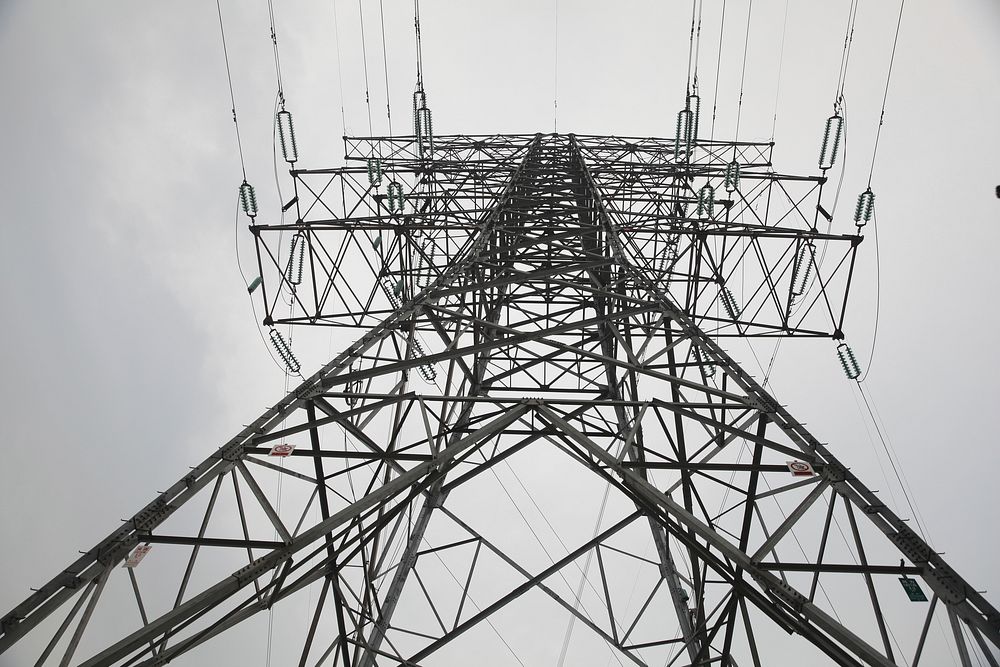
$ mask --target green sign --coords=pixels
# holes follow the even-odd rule
[[[917,580],[905,576],[898,578],[904,590],[912,602],[926,602],[927,598],[920,587]]]

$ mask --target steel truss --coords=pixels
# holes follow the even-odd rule
[[[774,665],[795,645],[794,664],[816,664],[817,656],[842,665],[933,664],[950,650],[967,666],[977,657],[997,667],[999,613],[718,345],[720,336],[838,335],[859,236],[823,233],[822,178],[785,177],[771,171],[769,144],[702,143],[680,156],[673,141],[556,135],[435,137],[432,160],[417,151],[411,139],[347,139],[348,160],[378,159],[382,177],[369,179],[369,166],[295,172],[294,224],[255,226],[270,320],[364,327],[361,337],[154,501],[1,619],[0,652],[44,631],[39,664],[160,665],[177,659],[251,617],[308,599],[308,620],[294,629],[298,665],[427,665],[475,661],[503,665],[562,638],[567,618],[576,619],[575,644],[595,647],[593,664]],[[528,494],[559,544],[512,528],[515,483]],[[733,160],[741,163],[741,185],[716,202],[716,211],[693,211],[702,183],[720,182]],[[283,232],[308,238],[301,281],[271,239]],[[185,558],[176,595],[156,608],[141,593]],[[792,274],[803,247],[819,248],[808,290],[793,300]],[[114,619],[115,637],[90,646],[85,631],[102,613]],[[928,605],[906,602],[896,578],[918,579],[932,595]],[[138,568],[115,569],[141,543],[159,550]],[[115,585],[135,597],[131,618],[106,599]],[[381,193],[389,182],[405,184],[402,208]],[[736,313],[719,304],[723,286],[743,300]],[[564,527],[567,516],[586,516],[595,530]],[[792,477],[788,462],[809,463],[815,475]],[[269,456],[275,443],[296,446],[285,460]],[[533,653],[524,664],[554,662],[550,653]],[[292,316],[278,317],[283,295],[292,299]],[[264,491],[281,478],[283,503]]]

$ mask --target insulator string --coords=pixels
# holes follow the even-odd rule
[[[881,132],[883,125],[887,98],[895,56],[899,35],[905,0],[901,0],[900,5],[887,74],[878,126],[874,143],[873,151],[868,179],[868,186],[870,189],[877,154]]]
[[[226,68],[227,77],[231,99],[231,107],[242,171],[244,183],[246,182],[247,176],[245,161],[242,147],[241,136],[237,116],[234,89],[232,80],[230,63],[221,8],[220,0],[216,0],[220,31]]]

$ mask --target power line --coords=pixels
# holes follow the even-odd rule
[[[220,2],[220,0],[216,0],[219,23],[229,88],[231,99],[231,105],[232,115],[236,133],[236,137],[244,181],[246,181],[247,176],[239,126],[237,116],[234,89],[232,80],[230,63]]]
[[[281,108],[284,109],[285,101],[278,45],[276,33],[274,12],[272,0],[268,0],[268,6],[270,25],[270,35],[272,43],[276,77],[278,92]]]
[[[901,0],[900,5],[887,74],[878,126],[874,143],[873,152],[868,180],[868,187],[870,188],[880,139],[880,135],[884,122],[884,117],[888,92],[900,30],[905,0]]]

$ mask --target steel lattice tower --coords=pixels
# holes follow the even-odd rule
[[[45,633],[41,664],[158,665],[174,661],[251,617],[308,597],[308,613],[295,628],[295,655],[281,664],[375,665],[514,664],[523,644],[571,642],[598,657],[574,656],[573,664],[712,665],[843,664],[927,664],[950,651],[966,666],[977,652],[996,667],[1000,614],[722,349],[727,337],[840,337],[859,235],[824,233],[832,220],[823,205],[824,176],[791,176],[774,171],[769,143],[705,141],[692,136],[669,140],[566,135],[431,136],[429,130],[414,137],[346,138],[347,168],[294,171],[293,223],[253,224],[267,323],[356,328],[361,337],[142,510],[1,619],[0,653],[30,633]],[[511,528],[509,487],[523,489],[560,544]],[[115,639],[89,646],[85,630],[103,614],[115,619]],[[175,579],[176,595],[157,607],[142,595],[144,584]],[[103,603],[115,585],[138,603],[125,611]],[[158,550],[139,567],[119,567],[144,543]],[[283,503],[265,491],[276,477],[284,480]],[[929,603],[909,602],[906,592],[928,589]],[[527,658],[521,664],[555,664],[547,653]],[[585,529],[567,527],[584,516]]]

